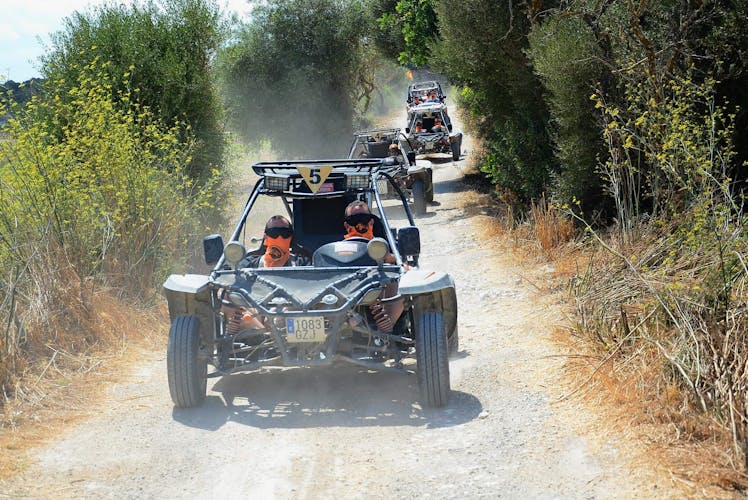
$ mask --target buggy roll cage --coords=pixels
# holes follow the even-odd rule
[[[357,144],[370,144],[369,137],[393,137],[398,142],[406,142],[410,148],[413,149],[413,145],[401,128],[380,128],[378,129],[374,129],[358,131],[354,132],[354,140],[351,146],[349,154],[352,154]]]
[[[401,200],[410,226],[416,226],[405,195],[394,179],[394,175],[390,172],[391,166],[385,164],[384,159],[333,159],[331,160],[304,160],[261,162],[252,165],[252,169],[260,178],[256,183],[245,205],[240,220],[228,241],[238,241],[246,225],[249,213],[260,195],[281,197],[289,213],[295,220],[295,213],[289,201],[300,200],[340,198],[363,199],[370,204],[372,196],[382,216],[383,235],[396,259],[399,266],[405,261],[400,253],[388,220],[384,215],[384,207],[377,185],[377,180],[383,178],[388,181]],[[213,276],[223,269],[226,257],[222,254],[213,270]],[[295,232],[297,227],[294,219]]]
[[[411,102],[415,94],[423,93],[427,93],[430,91],[434,91],[441,102],[445,101],[446,96],[442,89],[441,85],[438,81],[433,80],[429,81],[423,81],[410,84],[408,90],[408,97],[407,102]]]

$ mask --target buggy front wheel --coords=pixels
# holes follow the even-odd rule
[[[449,356],[454,356],[458,353],[459,347],[459,338],[458,327],[456,324],[454,330],[448,338],[447,342],[448,344],[448,350]]]
[[[417,322],[416,343],[416,368],[421,402],[431,407],[439,407],[447,404],[450,391],[450,380],[448,359],[449,355],[442,314],[437,312],[429,312],[420,315]]]
[[[205,400],[207,385],[207,362],[201,354],[201,343],[198,318],[194,316],[178,316],[173,321],[170,328],[167,351],[167,369],[168,381],[171,397],[176,407],[185,408],[199,406]]]
[[[434,201],[434,194],[433,175],[433,171],[430,169],[428,169],[427,174],[427,180],[425,192],[425,198],[426,202],[430,203]]]

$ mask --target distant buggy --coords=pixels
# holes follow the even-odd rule
[[[416,154],[402,130],[398,128],[383,128],[356,132],[349,153],[349,158],[379,158],[384,159],[382,171],[388,172],[396,183],[413,202],[414,213],[421,215],[427,212],[427,204],[434,201],[433,170],[429,160],[416,160]],[[380,194],[389,198],[398,195],[391,187],[387,178],[380,176],[379,183]],[[390,148],[394,143],[397,147],[400,153],[397,157],[390,157]]]
[[[458,161],[461,155],[462,133],[453,131],[453,127],[446,110],[446,106],[440,103],[427,103],[410,108],[407,118],[407,124],[405,130],[406,136],[417,155],[423,155],[435,153],[446,153],[451,154],[453,161]],[[443,125],[440,130],[436,124],[439,119]]]
[[[204,238],[205,262],[216,264],[209,275],[172,274],[163,285],[171,321],[167,351],[168,385],[176,407],[200,406],[206,396],[206,378],[271,367],[313,367],[345,362],[372,369],[417,374],[421,403],[431,406],[446,405],[450,392],[448,355],[458,347],[456,292],[452,278],[445,272],[419,269],[420,237],[405,198],[381,159],[351,160],[264,162],[252,166],[260,178],[252,191],[236,227],[225,245],[220,235]],[[258,198],[279,198],[293,223],[295,243],[311,255],[311,265],[276,268],[248,268],[240,265],[247,253],[248,225]],[[365,200],[378,215],[373,238],[367,242],[342,240],[344,209],[351,200]],[[379,312],[384,289],[397,285],[403,311],[394,325],[383,325]],[[399,194],[396,206],[385,205],[378,184],[385,178]],[[407,223],[400,228],[393,227],[387,214],[394,209]],[[262,326],[249,328],[241,322],[247,313],[260,319]],[[386,252],[394,254],[395,264],[384,263]]]
[[[412,83],[408,86],[407,103],[409,104],[413,103],[414,98],[418,97],[421,102],[425,102],[432,94],[439,102],[444,103],[446,96],[442,89],[441,84],[437,81],[432,80],[430,81],[424,81]]]

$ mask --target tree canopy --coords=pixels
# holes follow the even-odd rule
[[[52,36],[52,50],[43,59],[42,75],[49,81],[63,80],[70,87],[75,85],[80,70],[95,59],[108,62],[107,68],[111,73],[114,95],[132,89],[132,98],[147,107],[166,123],[172,124],[183,121],[191,126],[184,131],[198,138],[187,173],[198,179],[209,177],[212,169],[223,165],[225,145],[221,102],[210,65],[225,36],[216,2],[212,0],[150,0],[142,4],[134,3],[130,5],[109,3],[76,12],[65,20],[64,29]]]

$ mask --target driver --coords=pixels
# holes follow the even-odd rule
[[[397,282],[387,284],[380,298],[370,308],[379,330],[388,333],[393,331],[395,324],[402,314],[404,307],[404,301],[398,290],[399,286]],[[373,239],[374,223],[374,217],[365,201],[356,200],[346,205],[344,225],[346,230],[345,239],[355,241],[367,241]],[[389,251],[384,259],[385,263],[396,264],[396,258]]]
[[[399,163],[403,163],[404,160],[400,149],[397,143],[393,143],[388,146],[389,157],[393,158]]]
[[[435,133],[441,133],[446,132],[446,128],[445,128],[441,119],[442,118],[436,118],[435,121],[434,125],[431,130]]]
[[[240,262],[238,267],[266,268],[299,266],[308,264],[308,259],[292,253],[292,243],[293,229],[291,224],[287,218],[281,215],[273,215],[266,223],[263,236],[263,243],[261,247],[265,249],[264,253],[252,255],[248,255]],[[236,332],[249,329],[259,330],[265,328],[264,318],[258,314],[256,309],[250,309],[238,308],[225,301],[222,305],[222,309],[229,319],[229,330]]]

